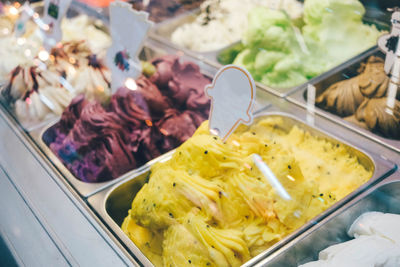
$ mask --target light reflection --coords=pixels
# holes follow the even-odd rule
[[[49,58],[49,53],[47,51],[43,50],[41,50],[38,54],[39,59],[43,61],[47,61]]]
[[[297,210],[294,212],[294,216],[298,218],[300,218],[302,214],[303,213],[299,210]]]
[[[9,9],[9,12],[10,14],[16,16],[14,15],[18,15],[18,13],[19,13],[17,8],[15,6],[11,6]]]
[[[34,59],[33,61],[34,65],[36,65],[39,69],[44,70],[48,69],[47,68],[46,64],[38,59]]]
[[[69,74],[71,75],[75,75],[76,74],[76,70],[73,66],[69,66],[68,69]]]
[[[49,31],[50,28],[49,25],[46,24],[42,26],[42,29],[45,31]]]
[[[315,103],[316,93],[316,89],[313,85],[309,84],[307,86],[307,119],[306,117],[308,124],[309,124],[313,126],[315,122]]]
[[[389,84],[387,96],[387,98],[385,112],[391,116],[395,115],[394,114],[393,111],[395,106],[396,98],[398,87],[396,83],[391,80]],[[397,77],[392,76],[392,79],[394,79]],[[397,83],[397,78],[396,81]]]
[[[235,140],[234,141],[233,139],[232,144],[239,147],[240,145],[240,143]]]
[[[76,63],[76,59],[72,57],[71,58],[70,56],[69,61],[71,64],[75,64]]]
[[[26,49],[24,52],[24,53],[26,57],[30,57],[32,53],[30,49]]]
[[[39,92],[38,93],[40,99],[50,110],[55,111],[55,107],[52,101],[49,99],[44,95]]]
[[[62,86],[66,89],[73,94],[74,94],[76,90],[75,89],[64,77],[60,76],[59,81]]]
[[[386,106],[385,111],[388,115],[393,116],[394,114],[393,115],[393,110],[388,107],[387,108]]]
[[[163,135],[167,136],[169,134],[167,130],[166,132],[166,130],[161,128],[160,131]]]
[[[228,198],[229,198],[229,195],[225,192],[221,190],[222,191],[219,191],[220,194]]]
[[[252,168],[248,163],[244,163],[244,166],[248,169],[252,169]]]
[[[133,90],[137,90],[137,85],[134,79],[130,78],[127,78],[125,82],[125,86],[129,89],[135,91]]]
[[[292,198],[291,197],[279,181],[275,175],[268,166],[262,159],[260,155],[256,154],[253,154],[252,157],[255,164],[260,171],[263,175],[263,176],[267,181],[276,191],[280,197],[286,200],[291,200]]]
[[[291,175],[287,175],[287,178],[292,181],[294,181],[292,182],[296,181]]]
[[[26,43],[26,39],[22,37],[21,37],[17,39],[17,44],[21,46],[25,44]]]
[[[219,134],[219,130],[215,128],[213,129],[211,129],[209,130],[212,135],[218,136]]]

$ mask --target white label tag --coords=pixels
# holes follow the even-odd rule
[[[392,28],[390,33],[382,36],[378,39],[378,45],[381,50],[386,54],[385,63],[384,69],[387,74],[391,73],[392,68],[397,57],[399,57],[400,55],[396,55],[396,52],[399,51],[399,46],[400,40],[399,42],[400,30],[400,11],[396,11],[392,14],[392,18],[391,20],[392,24]]]
[[[400,11],[396,8],[393,13],[391,19],[392,26],[390,34],[382,35],[378,40],[378,45],[381,50],[386,54],[385,60],[384,71],[390,76],[390,80],[388,88],[386,105],[385,112],[390,115],[394,115],[393,110],[395,104],[397,92],[399,90],[400,74]]]
[[[246,69],[233,65],[226,65],[219,70],[215,76],[211,85],[206,86],[205,91],[207,95],[211,98],[211,108],[209,118],[209,128],[211,133],[217,135],[224,141],[230,136],[239,125],[241,123],[248,125],[252,123],[253,119],[252,109],[255,103],[256,93],[256,87],[253,79],[251,75]]]
[[[107,50],[107,64],[112,72],[112,78],[111,87],[113,92],[127,83],[131,84],[133,80],[140,76],[142,71],[139,58],[138,57],[143,45],[144,41],[147,36],[149,30],[153,23],[148,20],[149,13],[135,10],[130,5],[121,1],[116,1],[110,4],[110,31],[113,42],[111,47]],[[136,88],[131,85],[131,89]]]
[[[313,126],[315,122],[315,114],[314,116],[315,110],[315,105],[316,89],[313,85],[309,84],[307,86],[307,119],[306,117],[308,124],[309,124]]]
[[[45,37],[44,43],[44,47],[49,51],[53,47],[59,42],[61,41],[62,37],[61,22],[67,11],[72,0],[45,0],[44,8],[43,21],[46,25],[43,30]],[[79,29],[75,29],[78,31]]]

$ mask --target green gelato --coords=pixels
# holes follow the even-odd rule
[[[233,61],[234,64],[240,65],[248,69],[256,80],[274,88],[287,88],[299,85],[316,76],[342,63],[352,57],[362,52],[376,44],[377,39],[381,33],[375,26],[365,25],[362,20],[365,10],[362,4],[357,0],[305,0],[304,9],[304,26],[300,29],[296,27],[287,14],[281,11],[258,7],[249,13],[249,18],[248,28],[243,37],[243,48]]]

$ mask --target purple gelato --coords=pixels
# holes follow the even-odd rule
[[[191,62],[180,63],[178,56],[164,56],[153,61],[157,72],[148,79],[144,75],[137,79],[137,90],[132,90],[122,87],[112,96],[110,102],[104,107],[96,100],[89,101],[82,95],[75,98],[63,113],[59,122],[47,130],[43,136],[44,141],[70,171],[79,179],[85,182],[101,182],[117,178],[128,171],[137,168],[152,159],[175,148],[192,136],[199,125],[208,117],[209,107],[209,102],[204,92],[204,87],[212,81],[200,73],[199,67]]]

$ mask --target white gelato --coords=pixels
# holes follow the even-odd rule
[[[272,8],[281,9],[285,10],[291,18],[297,18],[302,15],[303,7],[301,3],[295,0],[244,0],[240,1],[236,0],[222,0],[218,1],[212,0],[206,0],[201,6],[201,12],[193,22],[185,24],[177,28],[172,34],[171,38],[172,42],[176,44],[198,52],[204,52],[216,50],[223,48],[241,39],[243,33],[247,28],[248,21],[247,16],[250,10],[258,6],[264,6]]]
[[[353,223],[348,232],[349,236],[356,237],[363,235],[376,235],[390,240],[394,243],[400,244],[400,215],[387,213],[375,212],[369,212],[363,214]]]
[[[400,266],[400,215],[394,214],[386,214],[379,212],[369,212],[362,215],[353,223],[348,232],[349,236],[356,238],[347,242],[331,246],[320,252],[318,261],[306,263],[300,267],[329,267],[333,266],[350,267],[373,267],[377,266],[384,267],[396,267]]]

